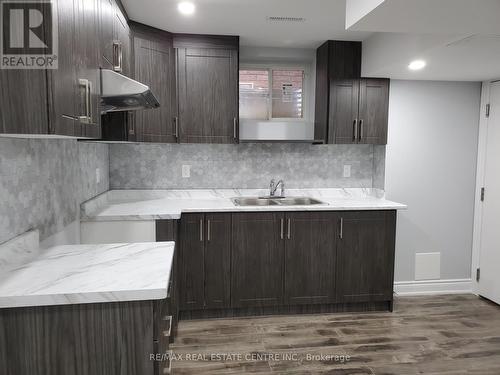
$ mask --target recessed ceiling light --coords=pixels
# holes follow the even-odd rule
[[[426,66],[426,62],[423,60],[413,60],[408,66],[409,69],[412,70],[420,70],[422,69]]]
[[[183,14],[186,15],[191,15],[194,13],[195,9],[195,5],[191,2],[187,1],[183,1],[183,2],[178,3],[178,11]]]

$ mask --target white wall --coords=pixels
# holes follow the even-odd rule
[[[396,258],[395,281],[412,281],[415,277],[415,253],[441,252],[440,279],[470,279],[476,165],[480,100],[480,83],[459,82],[411,81],[392,80],[390,91],[388,144],[386,148],[386,171],[385,188],[388,199],[408,204],[408,210],[399,212],[396,245]]]

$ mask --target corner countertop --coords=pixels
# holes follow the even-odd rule
[[[69,245],[52,247],[47,249],[35,249],[27,247],[25,238],[29,233],[0,246],[0,256],[4,254],[0,261],[0,308],[73,304],[162,299],[167,297],[173,258],[175,242],[90,245]]]
[[[353,188],[345,189],[287,189],[287,196],[307,196],[320,200],[324,204],[303,206],[235,206],[231,200],[232,197],[252,196],[262,196],[268,194],[267,190],[247,189],[175,190],[111,190],[102,194],[97,197],[82,204],[81,209],[81,221],[115,221],[138,220],[180,219],[182,213],[195,212],[252,212],[275,211],[327,211],[350,210],[396,210],[407,209],[406,205],[385,199],[384,191],[377,189]]]

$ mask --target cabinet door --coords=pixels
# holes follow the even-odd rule
[[[202,309],[204,306],[204,214],[183,214],[181,220],[180,236],[181,240],[180,249],[181,278],[180,283],[180,308],[184,310],[197,309]]]
[[[279,305],[283,303],[283,285],[284,247],[283,230],[284,218],[282,214],[272,213],[235,213],[232,217],[231,296],[231,307],[253,307]]]
[[[175,100],[176,96],[175,87],[175,52],[171,45],[171,41],[162,41],[155,38],[154,39],[142,34],[136,34],[133,39],[134,41],[134,61],[135,79],[142,83],[148,85],[160,103],[160,107],[152,110],[139,111],[134,114],[135,130],[136,141],[143,142],[177,142],[175,117],[176,115]]]
[[[372,144],[387,144],[388,115],[389,95],[389,79],[363,79],[360,81],[359,108],[359,143]]]
[[[237,143],[238,99],[238,51],[233,49],[205,49],[183,48],[178,50],[179,117],[180,135],[180,141],[184,143]]]
[[[79,117],[81,126],[82,136],[86,137],[97,138],[101,138],[100,115],[100,81],[99,58],[99,51],[95,46],[96,40],[99,40],[98,25],[99,21],[98,0],[75,0],[75,26],[77,41],[75,45],[74,56],[79,90],[76,100],[77,113]]]
[[[392,300],[393,286],[394,258],[395,234],[396,216],[395,211],[369,211],[365,212],[348,212],[340,214],[342,222],[337,249],[337,277],[336,288],[337,302],[353,302],[386,301]]]
[[[42,70],[15,69],[0,69],[0,133],[15,134],[46,134],[49,130],[49,124],[47,110],[47,82],[46,71]],[[25,107],[29,104],[29,108]]]
[[[205,274],[205,308],[225,308],[230,307],[230,258],[231,236],[231,214],[215,213],[206,215],[206,242],[204,258]]]
[[[359,80],[355,79],[331,81],[330,90],[329,128],[330,127],[328,143],[344,144],[357,143],[357,125],[358,109],[359,87]]]
[[[337,213],[305,212],[286,214],[285,269],[285,302],[289,305],[323,303],[331,303],[335,301],[336,249],[336,240],[338,235],[339,219]]]
[[[47,75],[48,70],[34,69],[0,69],[0,133],[15,134],[46,134],[49,130],[49,115],[47,111],[48,96]],[[44,29],[46,35],[50,30]],[[29,102],[29,108],[26,107]]]
[[[58,38],[59,49],[58,56],[58,69],[48,72],[50,78],[52,83],[51,90],[51,96],[50,115],[53,129],[53,133],[60,135],[77,136],[82,136],[82,128],[78,119],[77,96],[79,92],[79,88],[77,76],[77,67],[75,61],[76,48],[75,39],[76,26],[75,5],[73,1],[57,0]]]
[[[114,34],[115,12],[115,5],[114,0],[99,0],[99,39],[101,60],[100,58],[101,67],[107,69],[112,69],[113,65],[113,46]]]
[[[118,53],[118,57],[115,57],[116,62],[115,60],[114,64],[119,65],[118,71],[122,74],[126,76],[131,76],[131,50],[130,29],[128,25],[127,21],[125,17],[121,11],[120,7],[116,6],[116,11],[114,29],[114,42],[119,44],[120,46]]]

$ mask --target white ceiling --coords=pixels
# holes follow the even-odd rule
[[[173,32],[232,35],[239,35],[242,46],[301,48],[315,48],[328,39],[363,41],[363,75],[402,79],[437,80],[486,80],[500,77],[500,0],[191,0],[197,7],[195,14],[189,17],[181,15],[177,10],[177,0],[122,0],[130,18],[136,21]],[[422,71],[412,72],[406,68],[412,59],[425,59],[428,64]],[[268,16],[304,17],[306,21],[285,23],[268,21]],[[346,18],[346,1],[348,13]]]
[[[383,33],[376,33],[363,42],[362,72],[363,76],[382,77],[389,77],[395,79],[466,81],[482,81],[500,78],[500,36],[482,35],[474,35],[470,36],[454,35]],[[424,70],[417,71],[410,71],[407,67],[410,62],[417,59],[423,59],[428,63]]]
[[[500,0],[348,0],[347,24],[350,30],[374,32],[371,36],[364,40],[362,69],[363,75],[407,79],[481,81],[500,77]],[[427,62],[427,67],[419,72],[410,71],[407,67],[410,61],[421,58]]]
[[[348,0],[350,13],[358,13],[348,17],[347,28],[353,31],[412,33],[450,34],[500,34],[500,0]],[[363,4],[364,8],[360,6],[354,8],[353,4]]]
[[[316,48],[324,41],[329,39],[348,40],[362,40],[371,34],[369,32],[345,31],[345,0],[192,0],[196,5],[196,13],[191,16],[182,16],[177,10],[177,0],[122,0],[128,14],[132,20],[173,32],[230,35],[239,35],[241,45],[246,46]],[[305,22],[271,22],[266,19],[270,16],[305,17]]]

